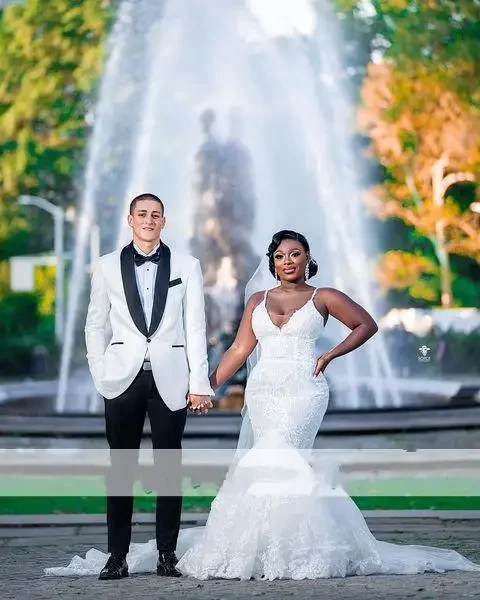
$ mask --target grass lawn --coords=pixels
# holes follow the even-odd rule
[[[437,509],[460,510],[480,510],[480,482],[473,478],[395,478],[351,480],[345,487],[361,510],[388,509]],[[2,478],[0,485],[0,514],[104,513],[106,508],[104,483],[101,477],[75,477],[56,479],[49,477],[39,477],[11,476]],[[183,482],[183,510],[188,511],[208,511],[217,490],[214,484],[193,485],[190,479]],[[139,482],[134,489],[136,511],[153,512],[156,504],[154,494],[144,491]],[[61,491],[57,490],[60,483]]]

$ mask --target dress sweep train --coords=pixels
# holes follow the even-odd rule
[[[327,409],[329,390],[324,374],[312,377],[317,358],[314,347],[324,328],[324,321],[311,298],[280,328],[274,324],[267,310],[266,293],[263,300],[252,312],[252,327],[260,346],[260,358],[249,376],[245,393],[245,401],[253,431],[253,447],[242,455],[231,468],[213,503],[205,526],[181,530],[177,544],[178,568],[183,574],[204,580],[210,578],[312,579],[374,574],[408,574],[454,570],[480,571],[480,566],[453,550],[416,545],[398,545],[376,540],[370,531],[361,512],[341,486],[334,481],[335,465],[312,466],[308,456]],[[100,573],[108,555],[92,548],[83,559],[76,555],[68,566],[45,569],[46,575],[83,575]],[[157,557],[155,539],[145,544],[131,544],[127,560],[131,572],[154,571]]]

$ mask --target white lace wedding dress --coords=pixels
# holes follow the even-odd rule
[[[273,323],[267,311],[265,299],[253,311],[252,326],[260,345],[261,357],[248,378],[245,399],[254,434],[254,445],[232,467],[212,505],[206,526],[181,530],[177,546],[178,568],[184,574],[200,579],[216,578],[265,579],[289,578],[294,579],[342,577],[349,575],[384,574],[410,574],[431,571],[463,570],[480,571],[480,567],[455,551],[416,545],[397,545],[376,540],[369,530],[360,511],[341,486],[334,484],[330,468],[313,468],[307,457],[327,408],[329,392],[325,376],[312,377],[316,361],[315,344],[324,329],[323,318],[314,305],[313,297],[295,313],[281,329]],[[83,559],[76,555],[69,566],[46,569],[46,575],[77,575],[98,574],[109,556],[92,548]],[[155,539],[145,544],[132,544],[127,560],[131,572],[154,571],[157,557]]]

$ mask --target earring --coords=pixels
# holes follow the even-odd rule
[[[276,270],[275,271],[275,279],[279,281],[280,279],[280,278]]]
[[[310,266],[310,261],[308,261],[305,268],[305,280],[306,282],[309,278]]]

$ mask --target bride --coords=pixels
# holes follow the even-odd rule
[[[245,393],[244,415],[237,457],[214,501],[205,527],[181,530],[177,544],[178,571],[199,579],[215,578],[310,579],[372,574],[407,574],[435,571],[457,570],[480,571],[480,566],[452,550],[415,545],[397,545],[376,540],[369,530],[361,512],[343,489],[331,480],[332,468],[314,467],[308,456],[327,408],[329,393],[324,371],[332,360],[356,349],[374,335],[378,328],[374,320],[364,309],[343,293],[332,288],[313,289],[305,282],[317,273],[317,263],[311,258],[309,245],[304,235],[284,229],[274,235],[267,253],[268,260],[262,263],[247,287],[248,300],[236,338],[211,376],[212,387],[217,388],[232,376],[250,356],[260,355],[249,376]],[[105,563],[106,555],[92,548],[84,558],[75,557],[68,567],[46,569],[47,575],[96,574]],[[314,349],[330,314],[352,330],[339,345],[318,358]],[[145,544],[132,544],[127,560],[131,572],[154,571],[156,563],[156,548],[153,540]],[[259,282],[269,284],[266,275],[277,280],[277,286],[259,292]]]

